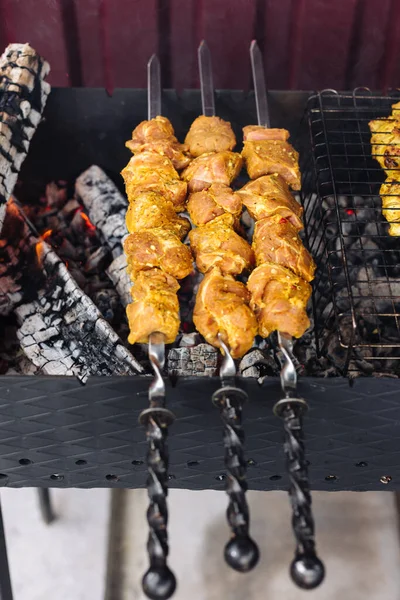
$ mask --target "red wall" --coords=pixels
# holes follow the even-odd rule
[[[320,89],[325,88],[348,89],[358,86],[368,86],[374,89],[400,86],[400,0],[0,0],[0,49],[14,41],[31,43],[51,64],[50,84],[61,86],[105,86],[110,90],[114,87],[144,87],[146,83],[146,63],[152,52],[158,52],[162,62],[164,86],[180,89],[198,86],[197,65],[197,46],[202,38],[206,39],[212,52],[216,87],[248,89],[251,79],[248,51],[251,39],[257,39],[263,51],[266,69],[267,84],[270,89]]]

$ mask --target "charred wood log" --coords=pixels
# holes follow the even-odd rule
[[[122,240],[128,234],[125,222],[125,217],[128,206],[127,200],[119,191],[113,182],[104,172],[100,167],[93,165],[79,176],[76,181],[75,188],[77,196],[81,199],[87,211],[89,218],[96,227],[105,244],[111,249],[114,259],[123,254]]]
[[[41,119],[42,113],[51,87],[44,79],[49,71],[49,65],[27,44],[10,44],[0,58],[0,232],[4,221],[6,204],[14,189],[20,168],[28,152],[30,141]]]
[[[206,343],[202,343],[195,346],[190,347],[170,348],[167,361],[168,367],[168,372],[177,376],[207,376],[212,377],[216,375],[218,366],[218,353],[217,349]]]
[[[99,310],[77,285],[64,264],[47,244],[41,241],[37,249],[44,274],[42,286],[36,300],[20,306],[15,310],[20,323],[18,335],[22,348],[30,360],[44,373],[52,375],[74,375],[83,382],[91,375],[133,375],[143,371],[142,367],[125,347],[110,325],[103,319]]]
[[[126,257],[123,253],[123,240],[128,233],[126,226],[125,219],[128,203],[126,199],[119,191],[113,182],[100,167],[93,165],[79,176],[75,185],[76,194],[82,201],[88,213],[89,217],[98,230],[104,242],[111,250],[114,260],[108,268],[107,273],[119,294],[124,307],[132,301],[130,292],[132,283],[127,273]]]
[[[106,271],[107,274],[113,283],[121,299],[123,306],[126,307],[132,300],[130,291],[132,286],[132,283],[128,274],[126,257],[123,253],[112,262]]]

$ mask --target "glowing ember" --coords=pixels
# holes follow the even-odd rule
[[[346,209],[347,216],[348,215],[354,215],[355,213],[356,212],[352,209]]]
[[[95,231],[96,229],[95,225],[91,222],[87,214],[82,211],[80,212],[81,216],[85,223],[87,228],[91,231]]]
[[[53,233],[52,229],[48,229],[41,235],[41,239],[44,241],[49,238],[52,234]]]

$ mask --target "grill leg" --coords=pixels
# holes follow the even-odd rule
[[[7,552],[6,541],[2,513],[0,504],[0,600],[13,600],[13,597]]]
[[[39,505],[41,514],[43,519],[46,524],[50,524],[56,518],[52,507],[50,494],[50,490],[47,488],[38,488]]]

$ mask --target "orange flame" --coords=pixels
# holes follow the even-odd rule
[[[35,250],[38,264],[41,268],[43,260],[44,241],[47,239],[52,235],[53,231],[52,229],[48,229],[41,235],[39,240],[36,244]]]
[[[38,264],[41,268],[42,264],[43,255],[44,245],[43,240],[39,240],[36,244],[35,251],[36,249],[36,255]]]
[[[91,231],[95,231],[96,229],[95,225],[91,222],[87,214],[81,211],[80,214],[85,223],[86,227]]]

